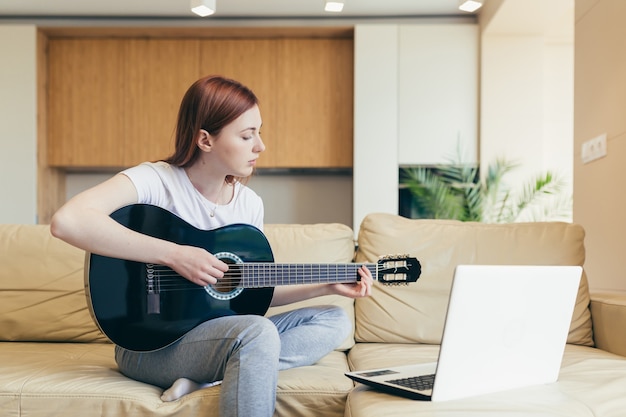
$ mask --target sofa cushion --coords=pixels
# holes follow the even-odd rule
[[[584,229],[579,225],[560,222],[536,223],[490,224],[442,220],[415,220],[389,214],[370,214],[362,222],[358,238],[357,262],[374,262],[384,254],[407,253],[418,258],[422,265],[422,275],[416,283],[401,287],[376,286],[373,297],[356,300],[356,340],[364,342],[418,343],[440,344],[454,268],[460,264],[504,264],[583,265],[585,256],[584,245]],[[583,274],[568,338],[569,343],[593,346],[591,318],[589,308],[589,294],[586,275]]]
[[[559,377],[557,383],[543,384],[451,401],[434,402],[426,401],[414,401],[370,389],[360,384],[348,396],[345,417],[385,416],[390,417],[447,416],[479,417],[562,416],[574,417],[603,416],[622,416],[626,407],[625,387],[626,383],[626,360],[622,357],[595,348],[584,346],[566,345]],[[438,346],[413,344],[371,344],[356,344],[349,356],[352,369],[372,369],[402,364],[431,362],[437,359]]]
[[[353,230],[344,224],[330,223],[305,225],[293,224],[269,224],[264,226],[264,232],[270,243],[276,263],[351,263],[353,259],[355,246]],[[354,323],[354,300],[340,296],[324,296],[284,306],[270,308],[267,315],[271,315],[301,307],[328,304],[342,306]],[[338,349],[348,349],[355,343],[352,333]]]
[[[590,308],[593,320],[593,326],[595,346],[601,349],[624,356],[626,356],[626,332],[622,331],[616,331],[615,325],[620,324],[623,326],[626,322],[626,294],[622,292],[597,291],[590,294],[591,298]]]
[[[172,402],[161,402],[162,389],[127,378],[118,371],[115,361],[112,344],[92,343],[36,343],[0,342],[0,361],[3,365],[0,375],[0,408],[2,417],[67,415],[88,417],[151,416],[218,416],[220,386],[199,390]],[[346,398],[354,384],[342,375],[348,370],[346,354],[334,351],[320,360],[317,365],[290,369],[279,373],[277,391],[276,416],[318,416],[320,408],[324,410],[326,416],[342,417]]]
[[[107,340],[94,323],[90,315],[85,298],[83,269],[85,252],[51,236],[48,226],[38,225],[13,225],[1,224],[0,229],[0,297],[2,301],[0,305],[0,340],[39,341],[103,342]]]

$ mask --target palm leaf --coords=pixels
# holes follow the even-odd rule
[[[493,223],[504,223],[530,219],[536,221],[558,218],[565,219],[571,218],[572,197],[562,195],[567,182],[550,171],[536,177],[524,184],[520,191],[516,192],[506,185],[504,178],[508,173],[515,169],[518,165],[499,158],[489,165],[483,176],[479,179],[479,167],[452,160],[450,164],[433,167],[422,167],[402,168],[400,172],[400,183],[410,191],[414,204],[416,217],[444,219],[456,219],[464,221],[477,221]]]
[[[552,212],[556,216],[562,217],[567,212],[566,207],[571,205],[571,198],[561,195],[566,185],[565,181],[549,171],[524,185],[523,189],[514,206],[514,220],[519,220],[526,212],[533,219],[544,218],[549,217],[547,212]]]

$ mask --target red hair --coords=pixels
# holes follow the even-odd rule
[[[208,76],[200,79],[190,86],[182,99],[178,115],[175,138],[175,152],[164,161],[173,165],[185,168],[191,165],[197,160],[200,151],[195,142],[202,128],[213,136],[218,136],[222,129],[258,103],[258,99],[252,91],[237,81],[219,76]]]

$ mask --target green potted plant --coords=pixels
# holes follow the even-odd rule
[[[407,190],[412,199],[410,217],[421,218],[450,219],[491,223],[504,223],[528,221],[571,220],[572,198],[565,190],[567,183],[563,178],[550,171],[537,175],[526,182],[516,189],[508,186],[504,180],[507,174],[518,166],[503,159],[498,159],[488,166],[483,176],[478,166],[452,161],[448,164],[431,167],[407,167],[400,170],[400,186]]]

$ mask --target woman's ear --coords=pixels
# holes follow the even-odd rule
[[[208,152],[210,152],[212,147],[213,139],[214,139],[206,130],[202,129],[200,131],[196,142],[198,147],[203,151]]]

